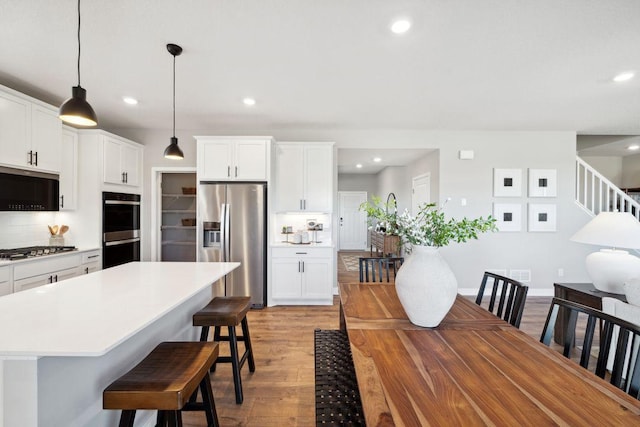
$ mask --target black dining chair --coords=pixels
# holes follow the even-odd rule
[[[397,273],[397,271],[404,262],[404,257],[359,257],[359,282],[383,282],[383,280],[386,276],[386,282],[390,282],[390,269],[393,273],[393,278]]]
[[[558,315],[561,309],[568,313],[568,320],[564,331],[563,356],[570,358],[576,340],[578,325],[586,324],[580,355],[580,365],[587,370],[593,357],[596,363],[594,373],[601,378],[606,378],[608,361],[613,360],[610,376],[610,383],[638,399],[640,388],[640,359],[638,355],[640,347],[640,327],[596,309],[577,303],[558,298],[553,298],[540,341],[546,345],[550,345]],[[593,353],[595,330],[599,330],[599,342],[597,345],[597,357]],[[596,329],[596,323],[601,326]]]
[[[488,307],[488,310],[508,322],[515,327],[519,328],[522,317],[528,291],[528,287],[513,279],[489,272],[485,272],[475,302],[481,306],[486,287],[489,285],[492,289]]]

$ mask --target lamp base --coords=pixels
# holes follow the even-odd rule
[[[599,251],[589,254],[586,259],[586,268],[595,288],[601,291],[618,294],[624,294],[624,284],[633,278],[640,278],[640,258],[629,254],[626,250],[603,249]]]

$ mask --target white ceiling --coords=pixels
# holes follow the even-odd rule
[[[350,174],[354,173],[363,174],[376,174],[387,167],[398,166],[405,166],[435,151],[431,149],[343,149],[338,150],[337,162],[339,174]],[[380,159],[380,162],[373,161],[376,157]],[[356,164],[361,164],[362,168],[357,168]]]
[[[412,0],[189,0],[82,0],[82,84],[103,128],[171,129],[172,58],[164,46],[170,42],[180,44],[185,50],[177,59],[177,128],[185,129],[262,131],[291,128],[490,130],[573,130],[583,134],[640,135],[640,74],[627,83],[613,83],[610,78],[624,70],[640,71],[640,0]],[[57,105],[70,96],[71,86],[76,85],[76,0],[1,0],[0,5],[0,83]],[[392,35],[387,28],[392,19],[404,15],[414,23],[410,32],[402,36]],[[137,107],[126,107],[120,99],[128,94],[141,100]],[[258,104],[249,109],[240,102],[244,96],[254,97]]]

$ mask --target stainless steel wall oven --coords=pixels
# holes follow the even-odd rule
[[[140,195],[123,193],[103,192],[103,269],[133,261],[140,261]]]

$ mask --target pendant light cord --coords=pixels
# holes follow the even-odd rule
[[[80,87],[80,60],[81,52],[80,31],[81,22],[80,5],[80,0],[78,0],[78,30],[77,34],[78,42],[78,56],[77,65],[78,83],[78,87]]]
[[[176,55],[173,55],[173,136],[175,139],[175,89],[176,83],[175,71]]]

